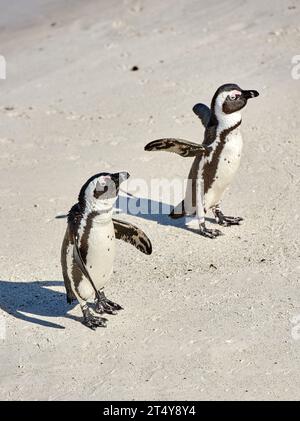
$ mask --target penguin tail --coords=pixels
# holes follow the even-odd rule
[[[75,295],[71,292],[71,293],[68,292],[66,296],[67,298],[67,302],[68,304],[72,304],[72,302],[76,300],[76,299]]]
[[[172,219],[178,219],[184,217],[186,214],[184,206],[184,201],[183,201],[178,204],[178,205],[174,207],[172,211],[169,215]]]

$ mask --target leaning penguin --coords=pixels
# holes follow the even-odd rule
[[[115,252],[115,237],[131,244],[144,253],[149,255],[152,251],[151,242],[144,232],[132,224],[118,220],[112,217],[113,213],[113,206],[117,198],[120,184],[130,176],[127,172],[123,172],[111,174],[102,172],[92,176],[81,188],[78,199],[78,203],[72,207],[68,215],[68,224],[62,245],[61,254],[61,261],[63,276],[67,294],[67,299],[69,303],[77,299],[80,304],[83,315],[83,324],[94,330],[100,326],[105,328],[107,319],[95,315],[90,312],[87,302],[90,298],[95,298],[95,312],[101,314],[105,313],[116,314],[122,307],[106,298],[103,289],[109,280],[113,271],[113,263]]]
[[[196,104],[193,108],[194,113],[199,117],[205,129],[204,140],[202,144],[193,143],[182,139],[165,138],[150,142],[145,147],[145,151],[158,151],[163,150],[176,153],[184,157],[195,157],[190,171],[184,200],[171,211],[170,218],[180,218],[184,216],[196,216],[199,223],[199,233],[205,237],[214,238],[220,235],[221,231],[217,229],[208,229],[205,224],[205,215],[208,210],[212,210],[218,224],[223,226],[238,225],[243,219],[239,217],[224,216],[220,208],[220,202],[224,192],[231,182],[239,166],[243,143],[240,131],[241,119],[241,109],[246,106],[248,99],[259,96],[258,92],[254,90],[242,90],[237,84],[225,84],[218,88],[211,101],[211,108],[203,104]]]

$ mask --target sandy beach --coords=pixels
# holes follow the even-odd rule
[[[0,53],[7,62],[6,79],[0,80],[0,216],[1,232],[0,259],[0,399],[5,400],[277,400],[300,399],[300,325],[299,178],[300,172],[299,139],[299,104],[300,82],[292,63],[293,57],[300,55],[300,4],[295,0],[242,1],[238,0],[145,0],[29,1],[24,11],[17,0],[0,0]],[[67,305],[60,264],[60,250],[67,219],[55,217],[66,214],[77,199],[80,186],[96,172],[126,170],[132,175],[125,189],[145,200],[173,205],[166,191],[136,191],[135,180],[186,179],[192,160],[172,154],[144,152],[144,145],[151,140],[163,137],[176,137],[202,143],[204,130],[191,108],[198,102],[209,103],[217,87],[226,82],[238,83],[243,89],[256,89],[261,94],[243,110],[244,149],[240,169],[222,204],[226,213],[245,217],[242,226],[222,228],[224,235],[214,240],[206,239],[161,215],[120,213],[120,218],[140,226],[152,239],[153,255],[147,256],[119,240],[113,276],[106,290],[107,296],[122,304],[125,310],[114,316],[108,316],[108,328],[91,331],[81,324],[81,311],[77,304]],[[209,227],[216,227],[209,213]]]

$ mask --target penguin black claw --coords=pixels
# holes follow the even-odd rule
[[[118,310],[123,310],[123,307],[122,306],[107,299],[106,303],[112,307],[114,308],[114,310],[120,311]]]
[[[108,319],[104,318],[95,316],[92,314],[87,306],[84,306],[83,308],[82,306],[83,318],[82,324],[93,330],[96,330],[97,327],[107,327],[106,323]]]
[[[223,235],[223,234],[220,230],[216,229],[210,229],[206,228],[205,223],[201,223],[199,228],[200,228],[199,234],[207,238],[213,239],[219,236]]]
[[[96,330],[97,327],[107,327],[107,323],[106,325],[107,320],[106,318],[98,317],[94,316],[90,314],[89,316],[85,317],[84,318],[82,322],[84,325],[93,330]]]
[[[227,227],[233,225],[240,225],[240,222],[243,221],[243,218],[239,217],[225,216],[219,208],[213,209],[213,211],[216,219],[216,221],[219,225]]]
[[[106,297],[104,293],[105,292],[100,291],[96,299],[95,311],[100,314],[106,313],[109,314],[116,315],[118,311],[123,309],[123,307],[118,304],[113,302]]]
[[[218,219],[216,219],[217,223],[220,225],[225,226],[240,225],[240,222],[243,221],[243,218],[239,217],[235,217],[223,216],[222,220]]]

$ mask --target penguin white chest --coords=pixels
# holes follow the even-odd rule
[[[239,130],[234,130],[227,136],[226,141],[219,156],[218,162],[215,175],[214,180],[212,184],[207,192],[205,196],[205,208],[208,209],[214,206],[219,203],[225,190],[229,185],[233,179],[239,167],[241,157],[243,142],[241,134]]]
[[[111,275],[113,270],[113,264],[115,253],[115,239],[114,228],[112,220],[104,223],[96,221],[98,220],[94,218],[88,239],[88,247],[86,259],[86,266],[98,290],[104,287]]]

